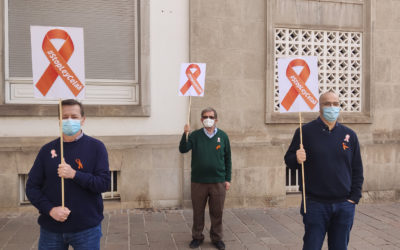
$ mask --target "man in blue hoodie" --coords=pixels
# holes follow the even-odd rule
[[[328,246],[330,250],[345,250],[347,247],[354,218],[355,206],[360,200],[363,181],[363,167],[360,152],[360,146],[355,132],[337,121],[340,109],[339,97],[334,92],[326,92],[320,96],[320,116],[315,120],[303,126],[303,145],[300,144],[300,138],[299,129],[297,129],[285,157],[285,164],[292,169],[301,169],[301,163],[304,163],[306,199],[306,214],[301,206],[301,212],[305,229],[303,249],[310,250],[321,249],[326,234],[328,234]]]
[[[102,142],[83,133],[81,127],[84,123],[85,119],[83,107],[80,102],[71,99],[62,101],[62,119],[64,160],[61,164],[60,143],[60,138],[56,139],[42,147],[30,171],[26,187],[26,194],[33,205],[38,209],[40,214],[38,221],[40,228],[39,250],[55,249],[53,250],[67,250],[70,244],[75,250],[91,249],[90,250],[100,249],[101,227],[101,222],[103,218],[103,203],[101,193],[107,191],[110,184],[110,177],[107,150]],[[65,207],[62,206],[61,195],[61,177],[64,178],[65,194]]]

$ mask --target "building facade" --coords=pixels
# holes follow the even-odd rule
[[[85,58],[87,93],[83,102],[88,110],[84,132],[104,141],[109,152],[113,183],[105,197],[120,199],[116,202],[123,207],[190,207],[190,154],[180,155],[178,147],[188,111],[188,98],[178,96],[179,70],[182,62],[207,62],[207,71],[204,97],[192,99],[191,125],[193,129],[200,128],[200,110],[211,105],[218,111],[219,125],[231,138],[233,168],[231,189],[227,196],[226,207],[256,207],[288,205],[297,185],[296,174],[286,170],[283,157],[298,123],[298,114],[280,114],[277,81],[277,59],[281,57],[318,56],[320,92],[335,91],[340,96],[342,112],[339,120],[356,131],[360,141],[365,174],[363,201],[400,198],[400,129],[399,123],[400,110],[397,106],[397,97],[400,93],[400,84],[396,81],[397,63],[400,59],[400,50],[395,46],[400,33],[400,15],[395,10],[400,6],[400,2],[393,0],[199,0],[141,0],[119,1],[109,4],[96,0],[84,1],[53,1],[53,5],[40,1],[2,0],[2,51],[0,107],[0,208],[20,208],[25,201],[23,184],[40,146],[58,136],[57,101],[33,99],[29,34],[29,25],[83,27],[85,36]],[[318,113],[304,113],[304,123],[317,117]]]

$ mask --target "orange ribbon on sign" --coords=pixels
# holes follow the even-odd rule
[[[44,38],[42,45],[43,50],[50,63],[50,64],[37,83],[36,86],[41,93],[45,96],[48,92],[54,83],[58,76],[60,76],[71,91],[76,96],[80,93],[84,86],[72,70],[67,64],[67,62],[70,58],[74,50],[74,46],[71,38],[66,31],[58,29],[55,29],[48,31]],[[51,42],[50,39],[61,39],[66,40],[58,52]]]
[[[286,71],[286,75],[289,80],[293,86],[290,89],[284,98],[281,104],[286,110],[289,110],[299,94],[300,94],[308,106],[313,109],[318,102],[317,98],[315,97],[305,84],[309,77],[310,73],[310,69],[308,65],[304,60],[300,59],[294,59],[289,63]],[[292,69],[296,66],[305,66],[302,70],[299,75]]]
[[[184,95],[189,90],[192,85],[193,87],[199,96],[203,91],[203,90],[200,84],[197,80],[201,73],[200,68],[197,64],[190,64],[187,68],[185,74],[187,75],[188,79],[188,80],[183,86],[180,90],[180,92]],[[196,70],[192,73],[191,69],[195,69]]]

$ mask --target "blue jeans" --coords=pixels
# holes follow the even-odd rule
[[[306,209],[307,214],[304,214],[303,207],[303,203],[300,211],[303,217],[303,221],[305,228],[305,233],[303,239],[304,244],[303,246],[303,250],[320,250],[322,247],[326,233],[328,234],[328,246],[329,250],[346,250],[350,237],[350,233],[353,223],[355,211],[355,204],[351,203],[347,201],[335,203],[321,203],[307,198]]]
[[[40,231],[40,235],[38,249],[41,250],[68,250],[69,244],[76,250],[100,250],[100,239],[102,235],[101,228],[101,223],[99,225],[79,232],[71,233],[56,233],[45,230],[41,226]]]

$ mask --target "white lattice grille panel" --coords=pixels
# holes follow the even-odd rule
[[[342,111],[347,112],[361,112],[362,64],[362,32],[351,32],[319,30],[289,29],[287,28],[275,28],[274,58],[275,62],[274,77],[274,112],[279,112],[279,94],[278,79],[277,58],[282,57],[309,56],[318,56],[319,78],[319,90],[320,94],[330,90],[338,94],[341,102]]]

